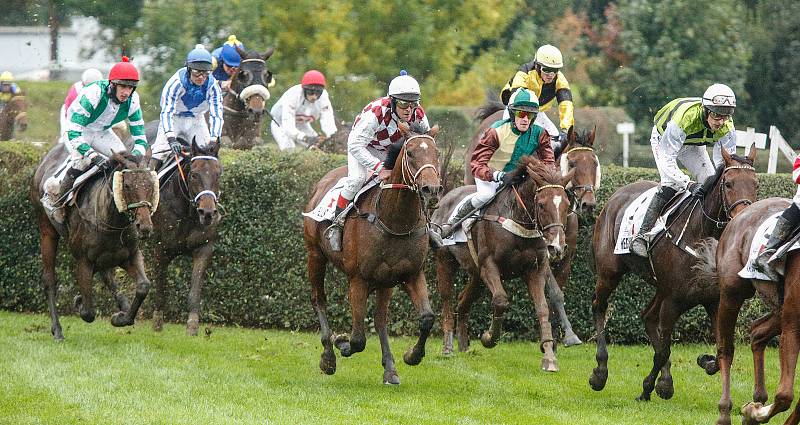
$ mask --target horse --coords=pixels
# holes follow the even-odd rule
[[[262,120],[264,112],[269,113],[266,109],[266,101],[271,96],[267,87],[274,87],[275,81],[272,73],[268,68],[266,62],[274,52],[275,48],[269,48],[266,52],[246,51],[237,46],[237,50],[242,58],[241,64],[237,71],[231,76],[230,86],[223,99],[224,122],[220,141],[226,145],[239,149],[249,149],[262,143]]]
[[[168,266],[176,256],[183,254],[191,254],[193,263],[189,296],[189,311],[187,323],[187,335],[197,336],[199,324],[199,314],[202,286],[213,252],[214,245],[218,237],[217,229],[221,218],[218,201],[220,191],[219,182],[222,172],[222,167],[218,158],[219,144],[215,143],[203,150],[192,139],[190,155],[182,159],[179,172],[173,169],[164,176],[160,191],[162,208],[156,211],[152,218],[156,232],[152,241],[155,276],[155,296],[153,318],[153,329],[161,332],[163,325],[163,313],[165,305],[165,290]],[[181,143],[186,144],[184,140],[178,139]]]
[[[768,198],[755,203],[733,219],[723,232],[718,242],[711,239],[703,251],[702,262],[696,270],[719,282],[719,301],[716,322],[717,357],[705,358],[709,362],[701,365],[710,373],[721,371],[722,394],[718,404],[719,414],[717,425],[731,424],[730,414],[732,407],[730,388],[730,376],[735,346],[734,336],[736,320],[743,303],[757,293],[770,309],[769,313],[755,321],[750,330],[754,367],[754,384],[753,401],[742,408],[743,424],[766,423],[773,416],[788,409],[792,404],[794,374],[800,342],[797,335],[798,323],[796,318],[800,310],[796,281],[800,278],[800,258],[795,251],[790,251],[785,258],[785,278],[782,283],[741,277],[738,273],[746,266],[753,238],[759,236],[758,229],[765,220],[791,205],[791,200],[782,198]],[[779,388],[772,405],[764,406],[768,398],[764,377],[764,350],[769,341],[780,333],[780,347],[781,372]],[[800,423],[800,412],[797,407],[785,424],[796,424]]]
[[[26,131],[28,125],[27,114],[27,103],[24,95],[18,95],[11,98],[0,111],[0,140],[11,140],[14,136],[15,128],[20,132]]]
[[[466,351],[469,345],[468,324],[470,307],[479,294],[479,280],[483,281],[491,292],[493,312],[490,329],[482,334],[481,341],[486,348],[493,348],[502,334],[502,319],[509,302],[501,280],[521,276],[526,283],[539,319],[543,356],[542,369],[549,371],[558,371],[555,348],[548,316],[549,311],[545,297],[545,283],[550,273],[549,258],[559,258],[565,250],[565,228],[570,204],[564,186],[573,178],[574,169],[564,176],[533,157],[523,157],[513,173],[516,178],[524,179],[518,187],[504,188],[485,209],[486,214],[478,217],[474,225],[468,228],[468,242],[442,247],[436,251],[437,279],[443,307],[444,352],[452,352],[453,324],[452,300],[453,296],[453,277],[458,265],[469,273],[469,282],[459,295],[458,310],[458,341],[460,351]],[[444,196],[439,208],[431,217],[434,224],[443,225],[462,199],[475,191],[475,186],[461,186]],[[516,222],[519,229],[514,233],[506,228],[505,222]]]
[[[642,181],[627,185],[617,190],[602,209],[594,227],[591,250],[596,274],[596,283],[592,306],[597,338],[596,365],[589,380],[592,389],[599,391],[603,389],[608,377],[608,355],[605,329],[608,300],[625,274],[634,273],[656,288],[656,293],[642,313],[646,332],[654,351],[652,368],[643,381],[643,389],[637,400],[648,401],[654,388],[661,398],[670,399],[674,393],[669,361],[671,338],[675,322],[685,312],[697,305],[702,305],[713,322],[716,316],[719,293],[717,285],[696,279],[692,267],[699,263],[695,245],[705,238],[718,238],[728,222],[753,202],[757,194],[757,182],[753,162],[757,153],[753,147],[747,157],[739,157],[722,150],[723,163],[703,185],[709,189],[704,199],[690,197],[680,204],[667,225],[667,229],[652,246],[651,256],[645,259],[632,254],[614,255],[614,251],[623,217],[627,208],[639,195],[658,184],[654,182]]]
[[[596,127],[592,131],[579,134],[571,127],[568,131],[567,143],[557,159],[563,176],[574,167],[573,179],[566,185],[571,201],[573,215],[569,216],[565,232],[567,240],[567,248],[564,256],[551,265],[554,281],[548,278],[547,290],[549,308],[552,315],[551,321],[554,327],[553,334],[558,335],[557,328],[559,324],[564,332],[563,342],[566,347],[583,343],[574,332],[565,310],[563,289],[568,284],[571,271],[571,262],[576,250],[579,227],[579,217],[584,218],[584,222],[590,221],[593,217],[596,201],[594,191],[600,187],[601,171],[599,160],[594,150]],[[490,93],[485,104],[479,108],[475,117],[480,123],[467,148],[465,155],[464,185],[476,184],[469,165],[473,153],[484,132],[492,124],[502,118],[504,107],[495,94]]]
[[[318,222],[308,217],[304,217],[304,239],[308,257],[308,276],[311,287],[311,301],[320,323],[321,341],[323,347],[319,367],[327,375],[335,374],[336,368],[335,344],[344,358],[364,350],[366,343],[364,319],[368,294],[374,291],[376,296],[375,324],[382,350],[383,380],[384,384],[400,384],[389,344],[387,324],[389,303],[394,286],[401,284],[418,311],[420,332],[417,343],[406,351],[403,358],[407,365],[419,365],[425,354],[425,344],[434,322],[423,268],[429,244],[427,233],[427,207],[436,202],[441,189],[438,171],[438,153],[435,138],[439,130],[437,125],[425,134],[401,122],[398,128],[406,139],[388,181],[370,189],[359,197],[354,207],[355,213],[347,217],[344,226],[342,252],[332,251],[324,233],[330,222]],[[324,285],[325,268],[328,261],[345,273],[349,283],[349,296],[352,318],[352,330],[350,335],[333,336],[326,317],[327,300]],[[311,211],[339,179],[347,175],[347,167],[340,167],[326,174],[314,187],[305,210]]]
[[[95,273],[100,273],[103,280],[114,296],[120,310],[111,316],[111,324],[116,327],[132,325],[139,309],[148,292],[150,283],[146,275],[142,253],[139,248],[139,241],[150,236],[153,229],[151,215],[158,207],[158,188],[155,174],[148,169],[150,150],[143,156],[136,157],[128,154],[114,153],[111,159],[116,168],[113,173],[98,173],[81,186],[75,198],[75,205],[67,209],[63,225],[51,222],[41,203],[43,192],[42,183],[62,165],[69,154],[63,144],[57,144],[45,155],[34,174],[29,192],[38,219],[43,267],[43,275],[51,321],[51,331],[56,341],[62,341],[64,337],[56,306],[57,295],[56,264],[58,242],[61,237],[65,238],[69,250],[76,262],[74,272],[81,294],[75,297],[75,305],[84,321],[93,322],[96,315],[93,299],[92,280]],[[114,269],[121,266],[136,283],[135,296],[131,305],[125,296],[118,293]]]

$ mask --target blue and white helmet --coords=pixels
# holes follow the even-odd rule
[[[212,57],[202,44],[197,44],[194,49],[189,52],[186,59],[186,66],[191,69],[210,71],[212,68]]]

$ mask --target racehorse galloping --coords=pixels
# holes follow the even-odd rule
[[[375,327],[378,332],[382,351],[383,383],[400,384],[389,344],[387,322],[389,304],[394,285],[401,284],[413,302],[420,316],[420,334],[417,343],[406,352],[403,358],[407,365],[418,365],[425,355],[425,343],[433,325],[434,315],[431,309],[423,268],[428,248],[426,207],[438,199],[441,188],[438,171],[438,153],[434,139],[438,131],[436,126],[426,134],[413,133],[404,122],[398,127],[406,139],[388,182],[366,192],[357,200],[355,212],[348,217],[344,225],[342,251],[334,253],[323,233],[330,224],[328,221],[318,222],[306,217],[304,221],[304,238],[307,252],[312,304],[320,322],[323,351],[319,366],[326,375],[336,373],[336,359],[333,349],[334,344],[345,357],[364,350],[366,342],[364,319],[369,292],[376,291]],[[348,339],[347,335],[333,336],[326,317],[327,299],[324,286],[325,267],[328,261],[347,275],[349,283],[349,298],[352,316],[352,331]],[[347,175],[347,167],[340,167],[330,172],[317,183],[305,210],[311,211],[339,179]]]
[[[175,257],[182,254],[191,254],[193,262],[189,298],[189,313],[187,323],[187,335],[196,336],[198,331],[202,286],[207,268],[211,260],[214,244],[218,238],[217,229],[221,216],[218,210],[219,182],[223,167],[218,159],[219,143],[212,144],[204,152],[193,140],[191,144],[191,155],[182,159],[181,170],[174,170],[166,176],[160,192],[162,208],[153,215],[153,220],[156,231],[153,239],[156,289],[153,322],[154,330],[161,331],[163,324],[163,315],[165,304],[165,290],[168,266]]]
[[[525,180],[517,186],[501,190],[493,202],[485,208],[486,214],[468,229],[470,242],[441,247],[436,253],[438,286],[443,306],[443,330],[445,337],[445,352],[451,352],[454,319],[452,310],[453,278],[458,265],[470,274],[469,282],[458,296],[458,332],[459,350],[466,351],[469,344],[468,324],[470,307],[480,293],[479,280],[483,281],[491,292],[493,310],[491,328],[481,336],[481,341],[486,348],[493,348],[502,334],[502,320],[509,303],[501,279],[520,277],[526,282],[539,320],[543,353],[542,368],[548,371],[558,371],[549,317],[549,311],[545,297],[545,282],[551,274],[548,257],[559,259],[565,249],[564,229],[569,209],[569,202],[564,187],[576,171],[570,171],[567,176],[562,176],[533,157],[523,157],[513,173]],[[461,199],[475,191],[475,186],[463,186],[450,192],[442,199],[441,206],[432,217],[433,223],[444,224]],[[518,236],[505,228],[504,222],[514,220],[520,227]]]
[[[274,52],[275,48],[269,48],[264,54],[256,51],[245,51],[236,47],[242,59],[240,68],[232,75],[230,88],[223,100],[224,119],[221,140],[225,145],[240,149],[249,149],[263,142],[261,138],[263,114],[267,112],[264,105],[271,95],[267,88],[274,85],[273,73],[268,68],[266,62]]]
[[[722,148],[723,165],[704,184],[712,187],[704,199],[690,197],[680,205],[662,237],[654,247],[649,258],[642,258],[632,254],[613,255],[625,209],[642,193],[657,185],[655,182],[641,181],[624,186],[615,192],[599,215],[594,230],[591,252],[595,253],[596,287],[592,306],[597,335],[597,365],[588,381],[595,391],[604,389],[608,375],[608,358],[605,329],[609,298],[624,275],[633,272],[656,288],[656,294],[642,313],[646,331],[654,351],[652,368],[643,381],[643,390],[637,400],[649,400],[653,389],[664,399],[672,398],[674,391],[669,362],[671,338],[674,324],[683,313],[698,304],[703,306],[714,322],[719,295],[717,285],[695,279],[694,268],[700,261],[695,255],[696,244],[706,237],[718,238],[728,221],[739,213],[757,197],[756,170],[752,167],[756,152],[753,148],[747,158],[730,155]]]
[[[67,209],[64,225],[53,225],[40,203],[43,193],[42,182],[62,164],[68,155],[64,145],[60,144],[53,147],[38,166],[29,191],[29,195],[38,216],[43,267],[43,274],[51,320],[51,331],[56,341],[64,338],[56,307],[57,285],[55,270],[59,237],[65,237],[69,250],[75,259],[75,275],[81,294],[75,297],[75,303],[83,320],[92,323],[96,314],[93,301],[92,285],[93,275],[98,272],[115,297],[120,311],[112,315],[111,322],[114,326],[133,325],[138,310],[147,294],[150,284],[146,276],[142,254],[139,249],[139,239],[149,237],[153,229],[151,215],[158,205],[157,181],[154,174],[147,167],[150,157],[149,149],[144,157],[116,153],[111,157],[117,168],[116,172],[92,177],[80,188],[74,206]],[[117,293],[117,285],[114,279],[114,267],[122,267],[137,284],[133,303],[129,304],[125,296]]]
[[[0,111],[0,141],[5,140],[11,140],[14,136],[15,129],[23,133],[27,128],[27,103],[24,96],[19,95],[13,97]]]

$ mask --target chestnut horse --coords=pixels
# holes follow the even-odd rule
[[[18,95],[11,98],[0,111],[0,141],[5,140],[9,140],[13,138],[15,129],[23,133],[27,128],[27,103],[24,95]]]
[[[218,237],[217,231],[221,216],[218,208],[219,182],[222,172],[222,167],[218,158],[219,144],[216,143],[203,150],[192,139],[190,155],[183,158],[180,171],[174,169],[163,177],[160,202],[162,206],[152,217],[156,232],[152,242],[156,286],[153,317],[153,329],[161,332],[163,325],[163,314],[165,306],[165,291],[168,267],[174,258],[181,254],[192,255],[192,271],[188,302],[189,310],[187,325],[187,335],[196,336],[198,331],[202,287],[206,270],[210,263],[215,243]],[[186,144],[184,140],[178,139],[181,143]]]
[[[35,173],[28,193],[37,215],[41,240],[41,251],[43,266],[43,275],[51,321],[51,331],[57,342],[64,338],[56,306],[57,295],[56,264],[58,242],[61,236],[65,238],[69,250],[75,259],[75,275],[81,294],[75,297],[75,304],[83,321],[93,322],[96,315],[93,299],[93,275],[98,271],[115,298],[120,311],[111,315],[112,326],[127,326],[133,324],[138,310],[150,289],[139,244],[140,238],[148,238],[154,228],[150,217],[158,203],[157,182],[154,173],[147,169],[150,157],[150,149],[143,158],[117,153],[111,157],[118,170],[113,173],[95,175],[84,184],[77,194],[76,205],[67,209],[64,224],[53,224],[40,203],[43,192],[42,183],[62,165],[69,154],[63,144],[57,144],[44,156]],[[114,270],[117,266],[124,268],[137,285],[133,303],[129,304],[126,297],[118,293]]]
[[[467,351],[469,344],[468,324],[470,307],[480,293],[479,282],[481,279],[491,292],[493,312],[490,329],[482,334],[481,341],[486,348],[494,348],[502,333],[502,321],[509,302],[501,280],[521,276],[526,283],[539,320],[543,353],[542,368],[548,371],[558,371],[545,291],[546,280],[551,275],[548,257],[559,259],[565,250],[564,230],[569,210],[569,202],[564,186],[573,178],[574,169],[564,176],[533,157],[529,156],[521,159],[517,168],[512,173],[523,183],[501,190],[493,201],[484,208],[485,213],[469,228],[468,243],[445,246],[436,251],[438,289],[442,298],[443,312],[444,353],[452,352],[454,318],[452,307],[454,276],[458,266],[469,272],[469,282],[459,295],[457,333],[460,351]],[[439,225],[445,224],[461,199],[475,191],[475,186],[462,186],[445,195],[438,210],[433,214],[432,221]],[[519,236],[506,229],[501,223],[514,220],[520,227]]]
[[[703,200],[691,196],[681,204],[667,226],[667,231],[653,244],[650,258],[642,258],[632,254],[613,255],[626,207],[641,194],[658,184],[654,182],[642,181],[624,186],[615,192],[600,213],[595,226],[592,242],[596,273],[596,286],[592,306],[597,335],[597,365],[588,381],[595,392],[604,389],[608,376],[608,355],[605,328],[609,298],[625,274],[634,273],[656,288],[656,294],[642,313],[646,332],[654,351],[652,368],[643,381],[643,389],[637,400],[648,401],[654,388],[661,398],[668,399],[675,393],[670,370],[670,346],[674,324],[682,314],[697,305],[702,305],[713,322],[716,315],[719,294],[717,286],[694,279],[696,273],[691,269],[700,262],[696,252],[698,243],[705,238],[718,238],[729,221],[753,202],[757,195],[757,182],[753,163],[757,151],[753,148],[745,159],[722,150],[723,163],[705,183],[708,193]]]
[[[423,269],[429,243],[427,233],[427,206],[438,200],[441,189],[438,171],[439,167],[438,151],[434,139],[439,130],[436,126],[425,135],[412,131],[403,123],[398,127],[406,139],[388,182],[372,188],[360,197],[344,225],[342,252],[333,252],[323,233],[330,224],[328,221],[318,222],[308,217],[304,218],[304,237],[308,258],[308,267],[312,304],[320,323],[323,349],[319,366],[325,374],[335,374],[336,367],[335,344],[344,358],[364,350],[366,342],[364,319],[369,292],[376,292],[375,324],[381,344],[384,384],[400,384],[389,344],[387,323],[389,303],[394,286],[401,284],[413,302],[420,316],[420,334],[417,343],[406,352],[403,358],[407,365],[418,365],[425,354],[425,345],[434,321]],[[352,331],[350,335],[333,336],[326,317],[327,300],[324,285],[325,268],[328,261],[344,272],[349,280],[349,298],[352,316]],[[347,174],[347,167],[340,167],[326,174],[315,186],[305,210],[311,211],[335,183]]]
[[[266,101],[270,96],[268,88],[276,84],[272,73],[269,69],[266,62],[274,52],[275,48],[270,48],[262,54],[256,51],[245,51],[236,47],[242,59],[241,65],[231,77],[230,86],[223,99],[224,121],[220,140],[223,144],[239,149],[249,149],[264,142],[261,138],[263,115],[268,112],[266,108]]]
[[[796,282],[800,281],[800,257],[796,251],[790,251],[786,257],[784,283],[739,277],[738,272],[744,268],[749,256],[751,244],[761,224],[768,218],[782,211],[791,204],[791,199],[769,198],[755,203],[733,219],[722,234],[718,243],[709,240],[709,249],[704,251],[704,267],[700,268],[718,279],[720,295],[716,324],[716,336],[717,350],[716,365],[721,372],[722,394],[718,404],[719,412],[718,425],[731,424],[730,414],[732,407],[730,377],[735,345],[734,336],[736,320],[743,303],[757,292],[772,311],[754,322],[750,330],[754,365],[754,385],[753,401],[742,408],[743,424],[766,423],[775,415],[790,408],[793,398],[793,382],[800,343],[798,339],[800,300]],[[768,398],[764,378],[764,351],[767,344],[773,337],[780,334],[781,371],[779,387],[772,405],[764,406]],[[797,407],[785,423],[797,425],[800,421],[800,412]]]

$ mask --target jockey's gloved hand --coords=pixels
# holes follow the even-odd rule
[[[702,184],[698,182],[692,182],[688,185],[687,190],[692,196],[696,197],[701,198],[705,195],[705,191]]]
[[[91,164],[92,164],[102,171],[108,168],[109,168],[109,161],[103,156],[99,154],[95,154],[90,160]]]
[[[179,157],[182,153],[182,145],[178,142],[176,138],[172,136],[168,136],[167,140],[172,151],[175,155],[179,155]]]
[[[502,182],[503,177],[507,174],[506,173],[502,171],[494,171],[492,175],[492,180],[496,182]]]
[[[504,173],[501,180],[502,184],[507,186],[516,183],[516,178],[515,180],[514,175],[508,173]]]

